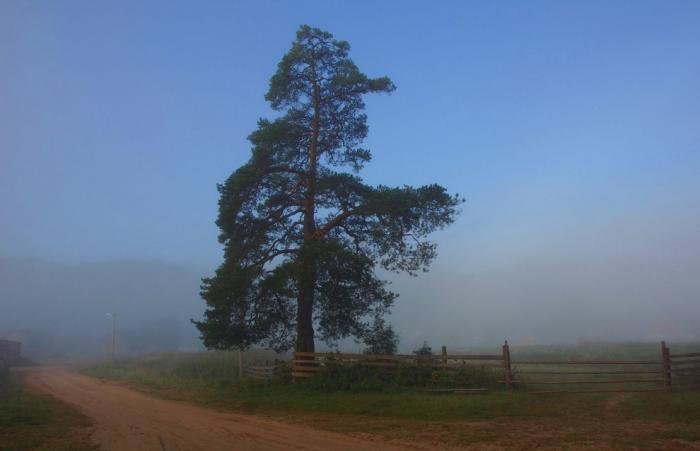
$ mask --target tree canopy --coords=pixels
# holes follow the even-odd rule
[[[330,33],[303,25],[291,47],[279,63],[265,98],[280,115],[273,119],[260,119],[256,130],[248,137],[252,145],[251,158],[218,187],[220,195],[218,220],[219,240],[224,245],[224,260],[213,277],[203,279],[201,295],[208,305],[203,321],[196,322],[206,347],[226,349],[257,344],[279,350],[313,351],[316,337],[330,344],[349,335],[371,346],[392,341],[393,332],[383,319],[397,297],[375,273],[376,268],[414,274],[427,268],[436,255],[436,245],[426,239],[430,233],[453,222],[462,199],[436,184],[418,187],[369,186],[357,174],[371,158],[370,151],[360,145],[368,132],[363,95],[392,91],[396,88],[388,77],[368,78],[349,57],[350,44],[334,39]]]

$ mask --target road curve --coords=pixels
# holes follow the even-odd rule
[[[104,450],[266,450],[362,450],[393,449],[385,444],[367,441],[339,434],[259,418],[255,416],[221,412],[185,403],[160,399],[111,383],[73,373],[59,367],[35,367],[23,371],[25,383],[29,388],[43,392],[76,406],[94,421],[95,428],[92,439]]]

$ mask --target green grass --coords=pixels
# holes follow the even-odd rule
[[[584,398],[580,397],[565,404],[544,403],[528,394],[497,392],[484,395],[437,395],[414,390],[397,390],[381,393],[374,392],[364,393],[330,392],[320,393],[315,389],[301,385],[299,386],[274,386],[240,391],[225,398],[218,397],[214,404],[236,408],[256,409],[263,411],[304,411],[322,413],[337,413],[417,420],[481,420],[507,417],[559,416],[585,403],[587,410],[591,406],[602,402],[599,397]]]
[[[534,395],[517,390],[513,393],[497,389],[483,395],[457,395],[427,393],[419,387],[407,388],[390,387],[378,392],[372,383],[372,390],[324,390],[324,385],[312,380],[295,384],[273,383],[258,383],[239,381],[237,354],[229,352],[185,353],[162,354],[110,363],[97,364],[83,369],[83,373],[100,378],[124,381],[148,388],[159,396],[190,401],[225,409],[274,413],[307,412],[368,415],[377,417],[422,420],[469,420],[498,418],[563,417],[597,415],[612,394],[560,394]],[[656,344],[600,344],[560,347],[548,346],[516,347],[513,353],[520,360],[563,360],[567,359],[592,360],[652,360],[658,352]],[[674,418],[690,418],[687,414],[678,412],[700,411],[695,395],[687,397],[674,393],[641,393],[625,398],[624,411],[626,415],[642,418],[670,415]],[[261,352],[248,355],[248,359],[269,360],[274,358],[273,354]],[[698,346],[686,345],[674,352],[685,352]],[[593,389],[597,386],[587,386],[582,389]],[[650,405],[659,406],[650,410]],[[559,386],[548,386],[553,390]]]
[[[194,388],[204,388],[214,385],[229,386],[234,383],[238,382],[238,365],[236,353],[227,352],[213,352],[209,353],[172,353],[151,355],[134,359],[118,361],[114,363],[103,363],[86,368],[82,371],[92,376],[135,382],[146,386],[157,387],[177,388],[183,386]]]
[[[422,420],[490,419],[502,416],[530,416],[534,415],[557,416],[581,404],[601,404],[604,400],[599,396],[579,397],[566,404],[541,403],[541,399],[525,393],[510,393],[500,390],[489,394],[460,396],[428,393],[421,389],[389,389],[383,392],[357,392],[321,390],[311,381],[294,384],[272,383],[238,383],[236,376],[229,379],[209,379],[202,377],[189,377],[178,375],[179,371],[173,368],[174,362],[146,368],[141,360],[112,364],[103,364],[84,369],[84,373],[95,377],[130,382],[150,389],[156,394],[167,398],[189,401],[213,407],[252,412],[285,414],[301,411],[320,413],[336,413]],[[182,364],[186,364],[182,357],[176,357]]]
[[[83,373],[99,378],[124,381],[145,387],[159,396],[194,402],[220,408],[271,413],[288,413],[298,411],[321,413],[361,414],[380,417],[422,420],[460,420],[491,419],[502,416],[509,417],[558,417],[593,411],[601,407],[609,395],[567,395],[566,402],[556,402],[558,395],[536,395],[520,392],[509,393],[501,389],[496,389],[487,394],[471,395],[433,394],[419,387],[407,388],[389,387],[383,390],[374,389],[365,392],[337,390],[326,390],[313,380],[295,384],[242,382],[238,380],[235,353],[210,352],[191,354],[164,354],[123,361],[112,364],[100,364],[83,369]]]
[[[411,440],[463,446],[489,444],[504,447],[536,448],[543,443],[565,444],[570,447],[657,448],[680,441],[700,445],[700,395],[699,391],[611,394],[537,394],[526,391],[509,392],[501,389],[477,395],[432,394],[421,388],[398,388],[392,384],[380,392],[373,385],[370,391],[344,390],[328,390],[313,380],[295,384],[240,382],[237,376],[237,362],[234,354],[214,352],[194,354],[169,354],[98,365],[83,369],[84,373],[100,378],[123,381],[157,396],[200,404],[218,409],[258,414],[338,432],[354,434],[374,434],[391,441]],[[647,345],[632,346],[627,354],[622,344],[607,349],[603,347],[555,350],[551,348],[518,350],[522,360],[603,359],[646,360],[653,356],[655,348]]]
[[[621,406],[623,414],[629,417],[641,418],[649,420],[660,421],[667,421],[700,424],[700,391],[696,390],[690,390],[670,393],[650,393],[639,396],[629,397]]]
[[[50,397],[27,392],[22,387],[17,377],[12,374],[0,376],[0,450],[6,451],[13,450],[28,450],[33,449],[58,451],[63,450],[90,450],[96,449],[87,442],[86,428],[90,425],[89,420],[74,409]]]

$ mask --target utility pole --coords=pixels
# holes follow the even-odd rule
[[[116,312],[115,314],[114,312],[109,314],[112,318],[112,336],[111,355],[111,359],[113,363],[115,361],[116,341]]]

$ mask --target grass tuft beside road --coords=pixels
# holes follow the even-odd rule
[[[92,450],[96,449],[88,442],[88,429],[90,425],[90,421],[75,409],[50,397],[28,392],[22,387],[18,377],[13,374],[0,375],[0,450],[7,451],[37,449],[49,451],[70,451]]]

